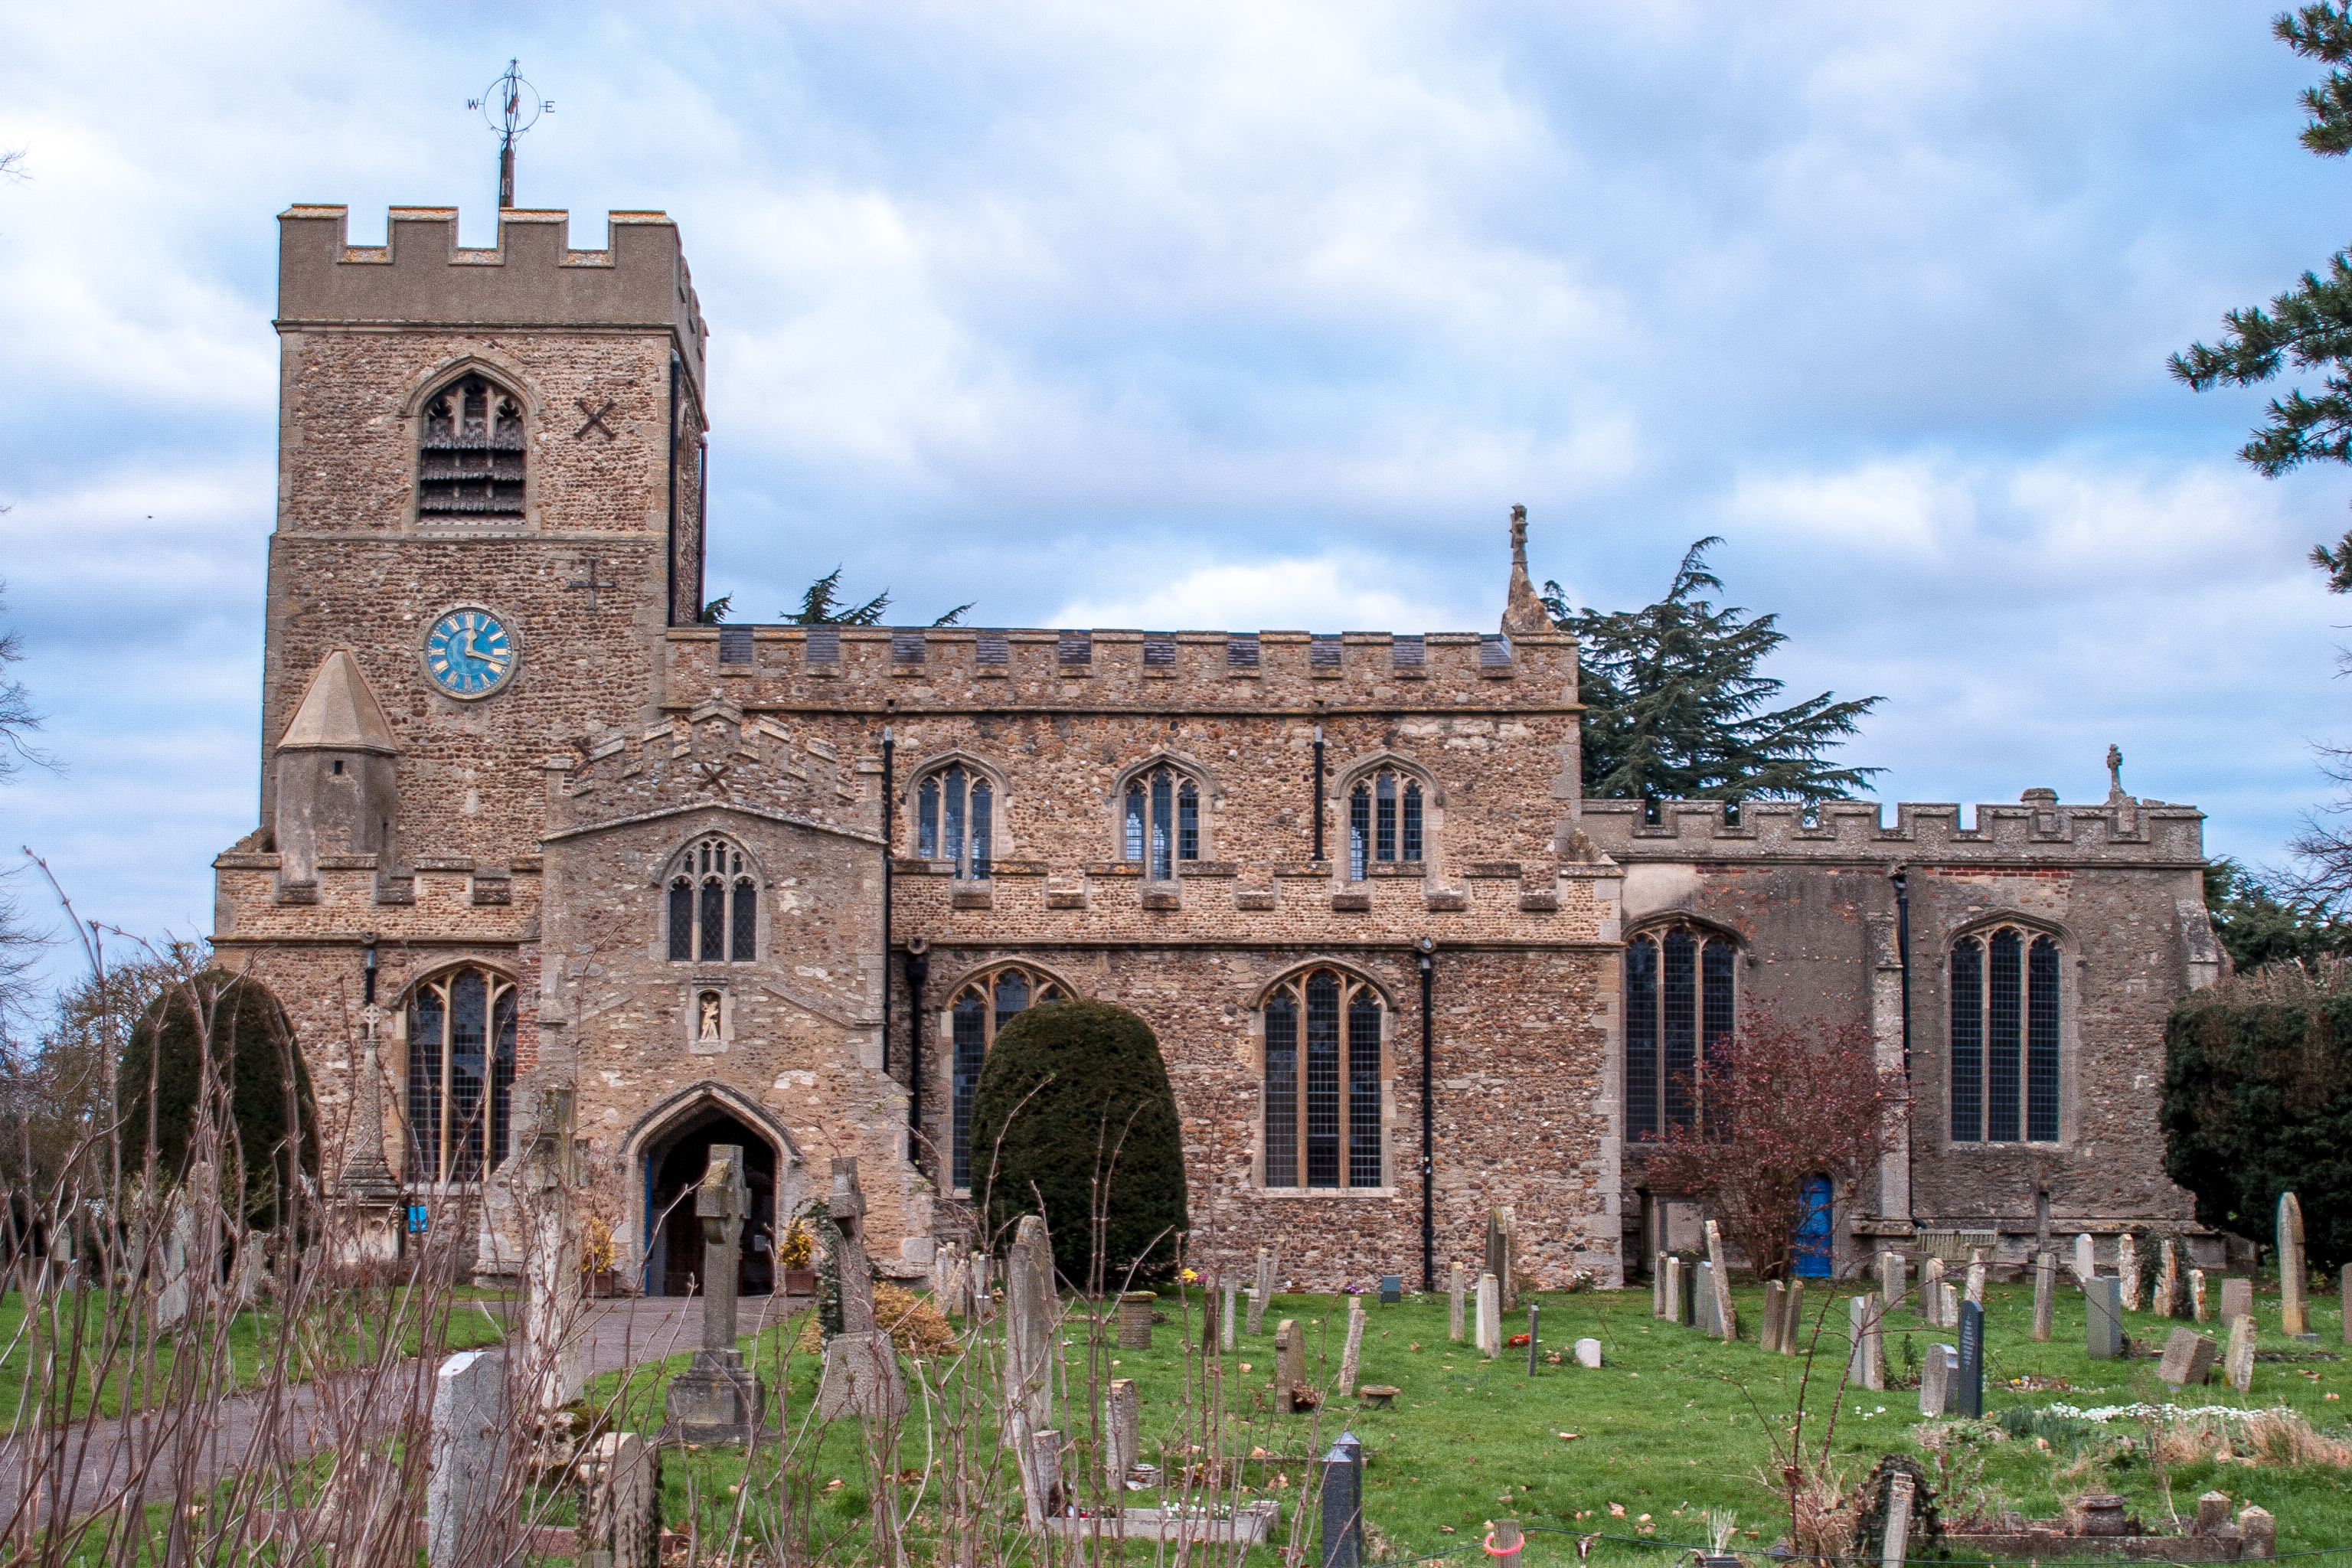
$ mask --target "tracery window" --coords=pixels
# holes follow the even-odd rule
[[[468,966],[426,980],[411,995],[407,1021],[407,1107],[410,1180],[426,1183],[477,1182],[508,1157],[511,1090],[515,1071],[517,996],[513,981],[488,970]]]
[[[1422,783],[1412,775],[1384,766],[1356,783],[1349,797],[1349,879],[1363,880],[1371,863],[1420,863],[1423,858],[1423,792]]]
[[[667,883],[667,953],[671,962],[751,962],[756,956],[758,935],[758,882],[740,847],[725,838],[713,837],[689,846],[673,865]]]
[[[958,990],[949,1010],[951,1044],[952,1186],[959,1191],[971,1189],[974,1157],[971,1145],[972,1106],[982,1068],[999,1030],[1028,1006],[1069,999],[1059,985],[1049,977],[1021,965],[1008,965],[974,977]]]
[[[1127,862],[1141,864],[1150,879],[1166,880],[1174,877],[1177,864],[1200,859],[1200,785],[1192,776],[1165,764],[1145,770],[1129,782],[1122,805],[1123,854]]]
[[[1952,947],[1950,965],[1950,1135],[1954,1142],[2056,1142],[2060,1135],[2060,966],[2057,942],[2049,936],[2008,925],[1960,937]]]
[[[923,776],[917,789],[917,852],[919,858],[947,860],[954,863],[956,877],[983,879],[990,878],[993,844],[993,786],[987,776],[957,762]]]
[[[456,521],[518,521],[523,518],[527,454],[520,400],[480,374],[469,374],[447,384],[426,402],[423,414],[418,471],[418,511],[420,518]]]
[[[1264,1005],[1263,1185],[1271,1188],[1337,1189],[1381,1187],[1385,1172],[1382,1124],[1384,1007],[1378,991],[1360,978],[1321,967],[1283,983]]]
[[[1722,935],[1682,923],[1638,934],[1628,945],[1625,961],[1625,1102],[1627,1139],[1634,1142],[1657,1140],[1671,1127],[1690,1128],[1704,1116],[1705,1081],[1731,1070],[1731,1048],[1736,1022],[1736,944]]]

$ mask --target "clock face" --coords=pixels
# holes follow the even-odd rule
[[[516,640],[500,616],[479,605],[462,605],[446,612],[428,628],[423,647],[427,677],[445,694],[463,700],[477,700],[495,694],[510,680],[520,663]]]

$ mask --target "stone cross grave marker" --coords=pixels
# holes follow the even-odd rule
[[[1237,1281],[1226,1278],[1221,1283],[1220,1344],[1222,1351],[1232,1352],[1237,1348]]]
[[[1339,1388],[1342,1396],[1353,1396],[1357,1389],[1366,1318],[1360,1297],[1351,1296],[1348,1300],[1347,1325],[1340,1368]]]
[[[1276,1412],[1283,1414],[1296,1414],[1314,1408],[1311,1394],[1302,1403],[1301,1395],[1307,1389],[1304,1365],[1303,1335],[1295,1320],[1285,1319],[1278,1323],[1275,1338],[1276,1360]]]
[[[2189,1290],[2192,1321],[2202,1324],[2209,1321],[2210,1309],[2205,1272],[2200,1269],[2190,1269],[2189,1273]]]
[[[2299,1202],[2294,1193],[2282,1193],[2277,1205],[2276,1245],[2281,1296],[2282,1331],[2289,1337],[2301,1338],[2309,1335],[2305,1296],[2307,1269],[2304,1228]]]
[[[1983,1313],[1979,1302],[1963,1302],[1958,1310],[1959,1334],[1953,1387],[1954,1413],[1971,1419],[1982,1419],[1983,1352]]]
[[[736,1344],[740,1235],[750,1205],[740,1146],[713,1144],[703,1179],[695,1191],[695,1212],[703,1230],[703,1305],[701,1342],[688,1370],[673,1379],[666,1397],[666,1435],[682,1442],[710,1446],[742,1446],[752,1440],[765,1405],[765,1388],[745,1365]]]
[[[1051,1421],[1054,1358],[1063,1313],[1055,1289],[1050,1236],[1041,1215],[1021,1215],[1009,1247],[1006,1269],[1005,1412],[1003,1440],[1014,1450],[1027,1514],[1033,1523],[1039,1523],[1054,1510],[1059,1488],[1058,1458],[1048,1464],[1040,1461],[1041,1444]]]
[[[1767,1353],[1776,1352],[1779,1349],[1786,1321],[1787,1288],[1784,1282],[1773,1279],[1765,1285],[1760,1330],[1759,1349]]]
[[[2252,1280],[2239,1277],[2229,1277],[2222,1279],[2220,1294],[2219,1320],[2225,1325],[2242,1316],[2251,1316],[2252,1312]]]
[[[2226,1363],[2226,1375],[2231,1385],[2242,1395],[2249,1393],[2254,1366],[2255,1339],[2254,1320],[2250,1316],[2241,1316],[2231,1321]]]
[[[1120,1349],[1148,1349],[1151,1346],[1153,1315],[1157,1302],[1156,1293],[1149,1291],[1129,1291],[1119,1295],[1117,1311],[1117,1343]]]
[[[1500,1324],[1501,1299],[1500,1283],[1491,1272],[1480,1275],[1476,1300],[1476,1348],[1480,1354],[1491,1357],[1499,1355],[1502,1347]]]
[[[2180,1327],[2170,1331],[2160,1362],[2158,1374],[2160,1381],[2177,1388],[2189,1385],[2201,1385],[2206,1382],[2214,1360],[2216,1348],[2213,1341],[2189,1328]]]
[[[819,1391],[819,1417],[828,1421],[852,1416],[866,1420],[897,1420],[908,1408],[905,1388],[888,1331],[877,1327],[873,1299],[872,1267],[866,1247],[865,1205],[855,1156],[837,1156],[833,1159],[832,1186],[827,1204],[828,1242],[835,1247],[834,1272],[841,1291],[842,1331],[826,1344]]]
[[[2122,1300],[2125,1310],[2136,1311],[2140,1309],[2141,1280],[2136,1236],[2126,1233],[2117,1241],[2117,1276],[2121,1282]]]
[[[1927,1348],[1921,1370],[1919,1411],[1923,1417],[1935,1418],[1949,1414],[1952,1385],[1957,1369],[1958,1352],[1955,1347],[1941,1343],[1931,1343]]]
[[[2072,1267],[2079,1287],[2085,1284],[2096,1275],[2095,1241],[2088,1233],[2079,1233],[2075,1239]]]
[[[1848,1376],[1849,1385],[1876,1392],[1885,1386],[1878,1298],[1873,1293],[1849,1299],[1850,1349]]]
[[[1711,1288],[1713,1316],[1706,1321],[1709,1331],[1728,1342],[1737,1340],[1737,1311],[1730,1294],[1730,1274],[1725,1259],[1725,1252],[1719,1227],[1717,1222],[1711,1219],[1706,1222],[1704,1231],[1711,1270]]]
[[[1801,1279],[1789,1281],[1782,1320],[1783,1326],[1778,1352],[1784,1355],[1793,1355],[1799,1352],[1801,1342],[1805,1337],[1804,1309],[1805,1286]]]
[[[458,1563],[494,1559],[499,1554],[483,1552],[486,1541],[499,1531],[493,1521],[505,1478],[511,1419],[508,1405],[504,1357],[495,1352],[470,1350],[447,1357],[436,1370],[430,1417],[430,1442],[426,1491],[426,1556],[428,1568],[454,1568]]]
[[[1104,1412],[1106,1489],[1116,1498],[1126,1490],[1129,1475],[1139,1458],[1139,1399],[1132,1379],[1115,1379],[1110,1382]]]
[[[2035,1266],[2032,1329],[2032,1338],[2037,1342],[2047,1342],[2052,1338],[2056,1270],[2055,1255],[2046,1251],[2038,1256]]]
[[[1464,1266],[1457,1261],[1451,1266],[1449,1280],[1449,1332],[1452,1342],[1462,1342],[1466,1333],[1465,1303],[1466,1287]]]
[[[2086,1314],[2086,1354],[2093,1360],[2112,1360],[2123,1353],[2121,1279],[2101,1275],[2093,1279],[2084,1289]]]
[[[662,1528],[659,1449],[636,1432],[608,1432],[598,1437],[585,1453],[577,1472],[583,1494],[576,1531],[578,1555],[583,1564],[600,1559],[614,1568],[659,1568],[659,1540]]]
[[[1925,1262],[1922,1270],[1920,1292],[1920,1310],[1931,1327],[1951,1327],[1941,1321],[1944,1283],[1946,1269],[1943,1258],[1930,1256]]]

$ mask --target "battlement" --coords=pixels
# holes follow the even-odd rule
[[[1723,801],[1587,800],[1581,805],[1581,831],[1594,850],[1618,860],[1865,860],[1946,865],[1957,869],[1976,862],[2045,861],[2059,867],[2092,862],[2202,864],[2201,812],[2192,806],[2121,797],[2095,805],[2061,805],[2053,792],[2032,791],[2019,804],[1978,805],[1966,826],[1958,803],[1899,803],[1889,826],[1881,802],[1831,800],[1811,807],[1792,800],[1740,802],[1735,816]]]
[[[1561,713],[1576,710],[1577,643],[1566,634],[1224,632],[942,627],[731,626],[672,627],[665,649],[675,707],[715,699],[743,708],[886,710],[1108,708],[1317,711],[1357,707]]]
[[[462,248],[457,242],[457,210],[453,207],[394,207],[389,213],[386,245],[357,247],[348,243],[348,207],[297,204],[282,214],[278,325],[588,326],[670,331],[699,393],[707,333],[674,221],[657,211],[609,212],[606,247],[599,251],[570,248],[566,211],[510,209],[500,212],[495,248]]]

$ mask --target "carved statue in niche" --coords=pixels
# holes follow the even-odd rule
[[[703,1042],[719,1042],[721,1038],[721,998],[717,992],[706,991],[698,997],[699,1014],[698,1039]]]

